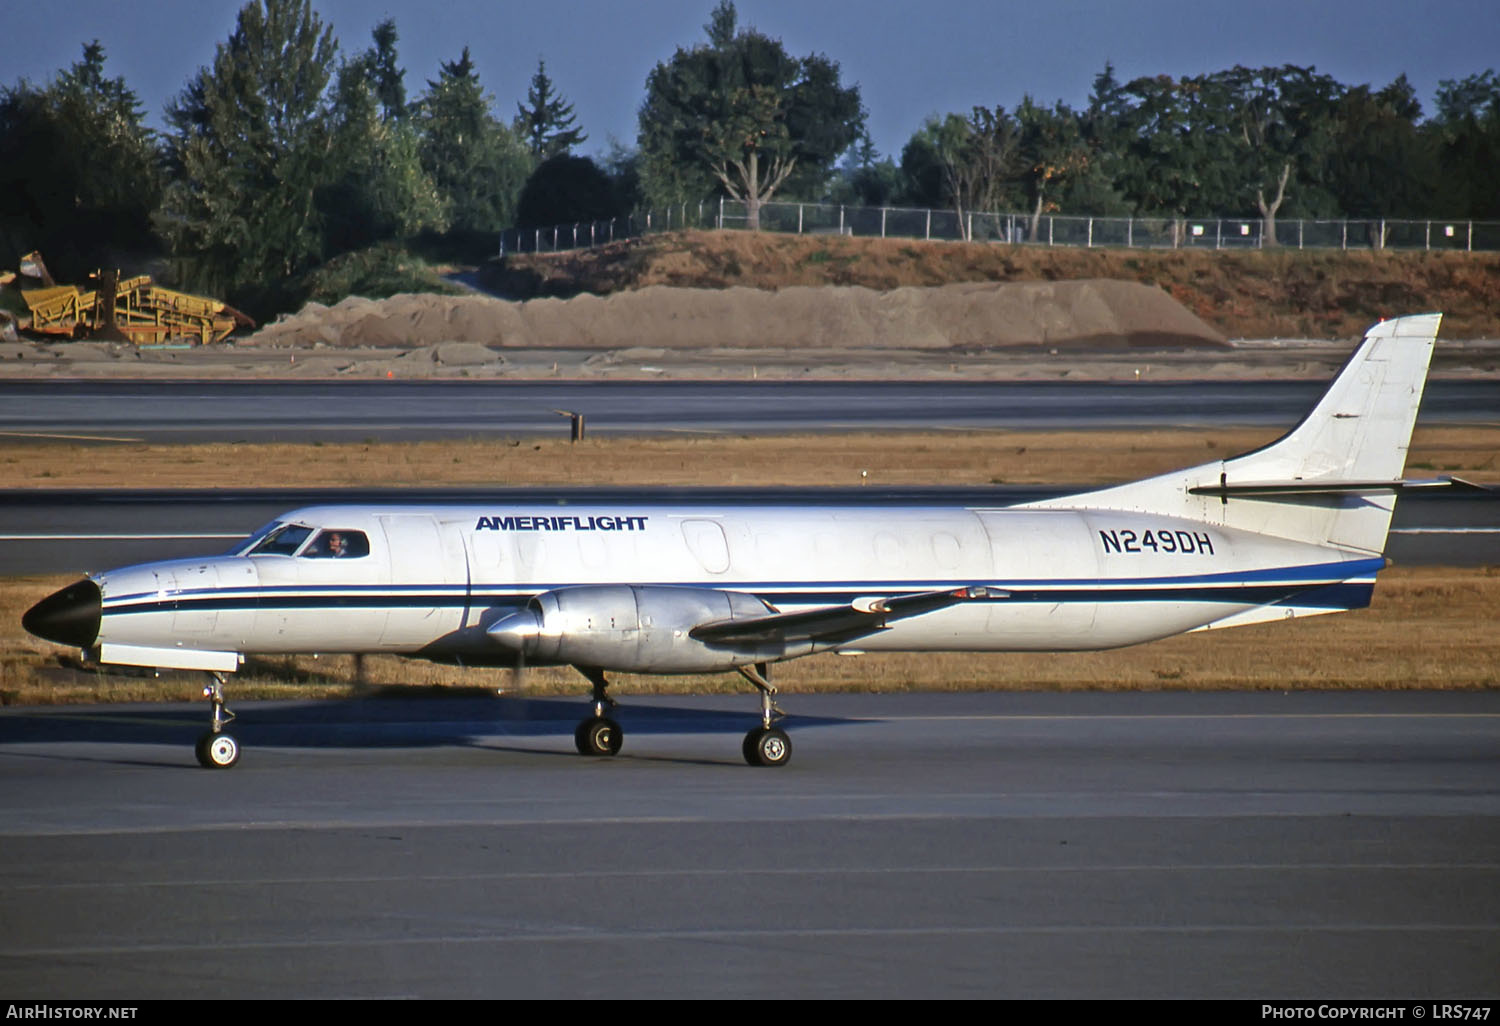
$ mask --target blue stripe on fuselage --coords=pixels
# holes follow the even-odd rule
[[[1109,579],[982,581],[1004,596],[978,600],[1009,603],[1060,602],[1213,602],[1266,605],[1297,599],[1296,604],[1351,609],[1369,605],[1374,572],[1384,566],[1382,558],[1290,568],[1186,576]],[[471,591],[460,585],[370,585],[286,587],[220,590],[202,589],[166,595],[150,592],[105,599],[105,616],[157,612],[295,609],[306,610],[519,607],[541,592],[590,585],[586,583],[475,586]],[[844,605],[861,596],[914,594],[975,584],[974,579],[917,581],[799,582],[724,582],[711,586],[664,582],[641,587],[690,587],[748,592],[776,605]],[[1329,570],[1338,571],[1338,579],[1330,580]]]

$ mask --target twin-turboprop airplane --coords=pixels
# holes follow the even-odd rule
[[[224,680],[251,653],[389,653],[465,665],[571,664],[593,683],[593,709],[574,734],[581,754],[614,755],[624,737],[606,693],[606,672],[672,674],[737,671],[760,691],[760,723],[745,736],[742,753],[750,764],[784,765],[792,751],[770,681],[769,664],[819,652],[1087,650],[1130,645],[1184,632],[1356,609],[1369,604],[1398,492],[1430,483],[1400,479],[1441,315],[1407,316],[1375,325],[1307,418],[1276,443],[1243,455],[1099,491],[1001,508],[785,508],[697,506],[498,508],[491,506],[321,506],[287,513],[223,556],[146,564],[95,574],[41,601],[23,617],[27,630],[107,664],[208,671],[212,723],[195,750],[204,767],[232,767],[241,749],[225,729]]]

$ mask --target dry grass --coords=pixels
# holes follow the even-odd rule
[[[1133,479],[1246,451],[1275,439],[1280,430],[1232,429],[1176,429],[1133,432],[1044,431],[942,432],[737,437],[733,436],[595,439],[575,445],[559,440],[487,440],[339,445],[218,443],[194,445],[25,444],[0,447],[0,487],[101,487],[116,482],[139,488],[292,487],[488,485],[746,486],[977,485],[996,483],[1097,483]],[[1443,472],[1496,478],[1500,426],[1429,427],[1417,430],[1407,465],[1414,475]]]

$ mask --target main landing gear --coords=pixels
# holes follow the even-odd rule
[[[575,745],[579,753],[584,755],[611,756],[618,754],[623,742],[623,732],[618,723],[607,715],[616,705],[606,694],[607,683],[602,670],[578,667],[579,671],[589,679],[593,687],[593,715],[579,723],[575,731]]]
[[[240,746],[235,738],[224,731],[224,727],[235,719],[235,714],[226,707],[223,696],[224,676],[216,671],[210,671],[212,683],[204,687],[204,696],[210,700],[212,711],[210,730],[199,737],[195,747],[195,754],[199,763],[205,768],[226,769],[233,767],[240,758]]]
[[[776,690],[769,682],[769,664],[760,662],[753,667],[737,667],[738,672],[761,692],[761,724],[747,733],[742,744],[742,754],[749,765],[770,767],[786,765],[791,755],[791,743],[787,733],[774,724],[786,716],[774,701]],[[603,670],[576,667],[592,684],[593,715],[579,723],[575,731],[575,745],[580,755],[613,756],[620,751],[623,741],[623,732],[619,724],[608,715],[616,705],[606,694],[607,682]]]
[[[773,767],[785,765],[791,757],[791,744],[788,735],[773,724],[787,715],[774,702],[776,690],[769,682],[769,663],[759,663],[752,667],[741,666],[736,669],[761,692],[761,725],[747,733],[742,744],[743,757],[749,765]]]

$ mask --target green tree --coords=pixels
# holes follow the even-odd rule
[[[1495,169],[1500,166],[1500,78],[1493,69],[1458,80],[1444,80],[1439,83],[1436,115],[1428,129],[1435,146],[1442,171],[1431,206],[1443,216],[1491,219],[1500,218],[1500,191],[1495,184]]]
[[[1288,66],[1277,68],[1242,68],[1175,80],[1166,76],[1140,78],[1123,87],[1114,82],[1111,68],[1097,80],[1083,134],[1120,151],[1105,158],[1117,188],[1136,212],[1144,215],[1239,214],[1255,211],[1264,221],[1266,244],[1276,243],[1276,219],[1288,210],[1309,214],[1332,212],[1333,202],[1328,186],[1328,165],[1333,153],[1337,103],[1343,87],[1313,70]]]
[[[940,119],[933,115],[915,131],[902,148],[900,163],[900,186],[896,199],[898,203],[915,207],[936,208],[945,206],[947,201],[943,191],[943,168],[938,153],[936,134]]]
[[[175,179],[166,191],[159,222],[190,285],[223,294],[262,315],[283,305],[292,296],[291,280],[314,265],[323,255],[322,225],[315,196],[330,180],[331,133],[324,97],[337,54],[335,38],[305,0],[257,0],[242,7],[229,40],[218,45],[212,65],[199,70],[182,94],[168,106],[169,152]]]
[[[385,240],[407,239],[424,230],[443,231],[447,226],[446,206],[432,178],[422,167],[416,128],[388,107],[385,99],[405,91],[401,82],[382,75],[382,62],[394,65],[394,23],[386,22],[375,29],[376,47],[341,65],[333,95],[327,184],[319,187],[318,206],[324,221],[324,255],[328,257]],[[391,42],[382,54],[382,36]]]
[[[865,206],[885,206],[894,201],[901,186],[901,172],[892,159],[880,157],[867,130],[862,129],[858,138],[846,153],[839,166],[837,175],[825,198],[825,202]]]
[[[1017,131],[1017,178],[1025,189],[1031,208],[1028,238],[1034,242],[1038,240],[1039,223],[1043,213],[1062,209],[1061,196],[1070,181],[1086,173],[1092,161],[1092,153],[1083,138],[1078,117],[1061,102],[1050,108],[1037,105],[1030,96],[1025,96],[1016,111]]]
[[[759,229],[759,209],[797,172],[806,183],[822,183],[836,159],[854,141],[865,119],[857,87],[840,85],[838,64],[817,53],[800,59],[789,56],[780,42],[752,30],[734,32],[733,4],[720,3],[708,28],[711,44],[677,50],[670,62],[657,65],[647,77],[647,95],[639,114],[639,140],[647,174],[662,174],[673,187],[704,178],[717,182],[728,196],[746,202],[749,228]]]
[[[1069,212],[1108,216],[1121,216],[1130,213],[1130,207],[1116,183],[1122,171],[1123,156],[1128,144],[1128,106],[1123,85],[1116,79],[1112,65],[1106,62],[1105,69],[1095,77],[1087,108],[1077,114],[1078,130],[1091,158],[1084,174],[1076,176],[1065,182]]]
[[[496,232],[513,224],[517,196],[532,167],[529,157],[518,137],[491,114],[492,101],[481,85],[467,46],[458,61],[443,62],[438,80],[429,80],[427,92],[417,101],[415,114],[421,139],[421,163],[449,204],[451,228],[468,233]]]
[[[541,162],[559,154],[566,153],[586,140],[587,136],[577,127],[572,104],[568,103],[554,91],[553,83],[545,71],[545,62],[539,58],[537,70],[532,79],[525,105],[517,104],[516,131],[525,139],[534,162]]]
[[[953,112],[943,117],[930,117],[905,145],[902,156],[902,172],[908,186],[903,201],[921,206],[953,208],[962,238],[970,239],[969,212],[994,211],[1009,200],[1008,185],[1015,171],[1017,133],[1015,120],[1000,106],[992,110],[976,106],[967,118]]]
[[[1233,130],[1235,166],[1243,177],[1242,191],[1252,197],[1263,224],[1263,244],[1277,245],[1276,220],[1284,204],[1293,193],[1301,213],[1332,213],[1326,185],[1328,162],[1332,155],[1336,136],[1336,110],[1343,88],[1330,77],[1312,70],[1289,65],[1277,68],[1235,68],[1210,77],[1204,90],[1227,108],[1223,114]]]
[[[627,214],[644,204],[641,179],[641,158],[638,150],[626,147],[612,136],[601,158],[602,169],[609,176],[618,214]]]
[[[97,41],[84,45],[82,58],[43,89],[22,82],[0,93],[0,188],[0,247],[5,266],[14,266],[15,257],[34,248],[43,250],[56,274],[75,279],[116,259],[119,252],[155,248],[149,217],[160,197],[163,181],[154,134],[146,127],[139,101],[122,79],[105,75],[106,52]]]
[[[377,25],[372,32],[374,46],[367,53],[366,57],[374,91],[381,105],[382,117],[387,121],[404,119],[407,112],[404,76],[406,70],[399,67],[396,49],[398,35],[394,19],[386,19]]]
[[[546,227],[565,223],[606,220],[620,213],[610,177],[590,159],[569,154],[557,154],[542,162],[526,181],[518,201],[516,224],[522,228]]]
[[[1341,214],[1353,218],[1414,217],[1429,213],[1432,185],[1439,175],[1430,137],[1421,128],[1421,106],[1404,74],[1381,90],[1373,91],[1367,86],[1351,87],[1339,101],[1335,116],[1335,140],[1328,170],[1328,185]]]
[[[737,34],[737,13],[732,0],[720,0],[712,12],[708,23],[703,26],[710,46],[716,49],[726,49],[731,46]]]
[[[1149,216],[1200,214],[1239,205],[1233,149],[1224,103],[1205,92],[1203,79],[1175,80],[1165,76],[1135,78],[1113,101],[1120,121],[1115,137],[1124,142],[1114,183],[1134,213]]]

